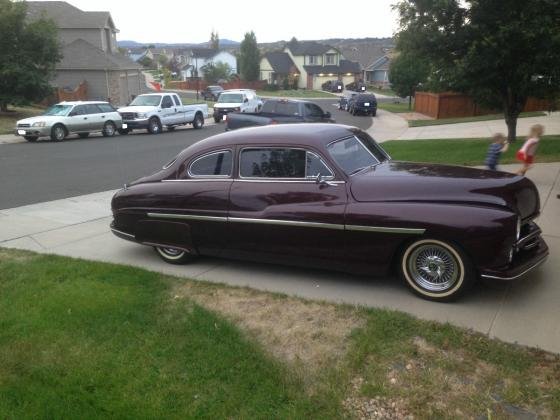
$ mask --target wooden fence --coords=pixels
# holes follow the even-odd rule
[[[479,106],[470,96],[463,94],[451,92],[440,93],[422,92],[417,92],[415,96],[415,111],[429,116],[436,119],[467,117],[501,113],[501,110],[493,110]],[[523,110],[524,112],[541,111],[545,111],[550,109],[550,104],[548,100],[533,98],[529,98]]]
[[[170,81],[166,86],[167,89],[192,90],[203,90],[210,84],[203,80],[189,79],[185,81]],[[254,89],[256,90],[263,89],[266,84],[266,81],[256,81],[250,82],[237,79],[229,82],[218,84],[225,89]]]

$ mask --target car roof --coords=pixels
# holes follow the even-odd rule
[[[230,90],[225,90],[224,93],[243,93],[250,92],[254,93],[255,91],[251,89],[228,89]]]
[[[360,130],[356,127],[340,124],[324,123],[304,123],[300,124],[283,124],[246,128],[227,132],[216,135],[200,141],[181,152],[181,157],[187,157],[187,155],[193,155],[217,148],[228,148],[237,145],[290,145],[294,146],[299,145],[310,146],[320,150],[324,149],[326,145],[333,141],[353,135],[356,131]]]
[[[54,105],[76,105],[95,104],[108,104],[108,102],[106,101],[63,101],[56,104]]]
[[[218,85],[211,85],[207,86],[207,89],[223,89],[223,87]]]

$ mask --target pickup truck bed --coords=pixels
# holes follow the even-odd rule
[[[267,100],[263,105],[261,112],[255,113],[232,113],[228,114],[226,122],[226,131],[242,128],[275,124],[301,123],[318,122],[335,122],[331,118],[330,113],[326,113],[318,106],[310,101],[292,100]]]

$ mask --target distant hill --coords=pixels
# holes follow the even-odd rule
[[[118,47],[127,48],[139,48],[144,47],[149,45],[153,45],[157,48],[186,48],[193,47],[195,48],[208,47],[208,42],[198,43],[159,43],[155,42],[141,43],[131,40],[123,40],[117,42]],[[226,48],[230,48],[239,46],[239,42],[227,39],[220,39],[220,46]]]

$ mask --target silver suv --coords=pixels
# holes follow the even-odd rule
[[[114,136],[115,132],[124,128],[120,114],[108,102],[94,101],[77,101],[73,102],[62,102],[52,106],[42,115],[17,121],[15,134],[24,137],[27,141],[34,142],[40,137],[50,136],[53,141],[61,141],[70,134],[78,134],[80,138],[87,138],[91,132],[100,132],[106,137]]]

